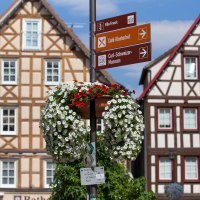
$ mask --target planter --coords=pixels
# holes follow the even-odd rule
[[[108,106],[107,102],[112,99],[111,96],[101,96],[103,97],[96,98],[95,101],[95,108],[96,118],[102,118],[102,114],[105,110],[105,107]],[[90,117],[90,102],[88,102],[85,106],[85,107],[80,109],[79,112],[79,113],[83,119],[89,119]]]

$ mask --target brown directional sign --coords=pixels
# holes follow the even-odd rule
[[[97,21],[96,22],[96,34],[103,33],[108,31],[112,31],[118,29],[124,28],[137,25],[136,24],[136,13],[134,12],[114,17],[101,20]]]
[[[108,51],[101,52],[96,54],[96,69],[98,70],[102,69],[115,67],[132,64],[149,61],[151,60],[151,43],[145,43],[143,44],[132,46],[116,49]]]
[[[145,24],[143,25],[135,26],[117,30],[100,34],[96,35],[96,52],[104,51],[127,46],[133,45],[150,42],[150,24]]]

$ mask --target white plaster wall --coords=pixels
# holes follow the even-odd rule
[[[83,61],[80,59],[74,58],[70,58],[69,60],[71,64],[71,66],[72,66],[74,70],[83,70]]]
[[[198,47],[186,47],[185,45],[184,50],[187,51],[198,51]]]
[[[171,80],[172,78],[172,76],[174,72],[174,67],[169,66],[166,68],[165,69],[161,76],[160,75],[160,80]]]
[[[182,80],[181,73],[181,68],[180,67],[176,67],[176,70],[174,75],[173,80],[180,80],[178,81]]]
[[[194,31],[192,32],[195,34],[200,34],[200,24],[197,24],[197,25]]]
[[[163,194],[164,192],[164,186],[166,185],[158,185],[158,193]]]
[[[185,184],[183,185],[184,193],[187,193],[185,194],[190,193],[191,193],[191,185],[187,184]]]
[[[40,131],[41,131],[39,127],[39,122],[32,122],[32,131],[33,135],[40,135]]]
[[[190,134],[184,134],[183,137],[183,144],[184,148],[188,148],[191,147]]]
[[[150,123],[150,128],[151,132],[155,132],[155,120],[156,119],[152,118],[150,120],[151,125]]]
[[[150,67],[151,72],[151,76],[152,74],[151,79],[155,78],[154,77],[158,72],[162,66],[166,61],[168,58],[168,56],[164,58],[158,63],[151,68]]]
[[[158,137],[157,142],[158,149],[159,148],[165,148],[165,134],[157,134],[157,139]]]
[[[29,113],[30,115],[30,110],[29,106],[22,106],[21,109],[21,118],[24,119],[29,119],[30,118]]]
[[[155,107],[154,106],[150,106],[150,115],[151,117],[155,116]]]
[[[35,119],[40,119],[40,118],[41,112],[40,114],[41,111],[39,106],[33,106],[32,109],[32,118]]]
[[[171,96],[181,96],[182,94],[182,84],[178,82],[173,82],[171,85],[168,95]]]
[[[166,95],[170,82],[162,82],[161,81],[157,82],[157,83],[159,87],[165,95]]]
[[[21,139],[21,145],[22,149],[29,149],[30,145],[29,147],[29,138],[25,137],[27,138],[23,137]]]
[[[180,116],[180,107],[178,105],[176,108],[176,116]],[[178,122],[177,121],[177,123],[178,123]]]
[[[156,180],[156,175],[155,166],[151,166],[151,182],[155,182]]]
[[[191,36],[187,39],[186,44],[189,45],[194,45],[197,40],[199,37],[200,36]]]
[[[29,133],[29,122],[21,122],[21,130],[23,130],[22,134],[24,135],[28,135]]]
[[[181,166],[177,166],[177,182],[180,183],[181,181]]]
[[[39,174],[40,170],[40,158],[32,158],[32,171],[34,172],[38,172]]]
[[[155,134],[151,134],[151,148],[155,148]]]
[[[175,144],[174,138],[174,134],[169,134],[167,135],[168,143],[168,148],[174,148]]]
[[[176,54],[172,60],[172,64],[175,65],[181,65],[181,54],[179,53],[177,54]]]
[[[151,190],[155,193],[156,189],[155,184],[152,184],[151,186]]]
[[[151,157],[151,164],[155,164],[155,156],[153,154]]]
[[[149,96],[161,96],[162,95],[158,89],[157,90],[157,86],[154,85],[150,91],[149,94]]]
[[[196,193],[200,193],[200,184],[194,184],[193,187],[193,193],[198,194]]]
[[[21,97],[28,97],[29,99],[30,95],[30,87],[28,86],[21,86]]]
[[[198,134],[193,134],[193,147],[195,148],[199,148],[200,146],[200,135]]]

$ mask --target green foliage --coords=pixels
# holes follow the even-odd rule
[[[144,177],[136,179],[132,179],[129,173],[123,165],[112,160],[108,156],[104,151],[103,142],[100,140],[98,140],[97,149],[98,166],[104,166],[106,179],[106,183],[97,186],[98,190],[97,191],[98,195],[97,199],[100,200],[156,200],[156,195],[152,192],[145,192],[145,181]],[[69,164],[63,165],[59,164],[56,170],[55,181],[52,185],[52,195],[50,200],[86,200],[86,191],[87,191],[85,186],[81,186],[80,179],[80,170],[83,166],[82,164],[82,160]]]

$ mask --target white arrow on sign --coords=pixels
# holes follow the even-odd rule
[[[148,47],[142,47],[141,49],[140,47],[139,54],[139,58],[142,59],[147,57],[148,55]]]
[[[139,29],[139,39],[145,39],[147,34],[147,28],[141,28],[143,29]]]

